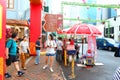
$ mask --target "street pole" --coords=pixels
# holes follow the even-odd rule
[[[83,50],[84,44],[83,46],[84,42],[84,37],[82,35],[82,56],[83,54]]]

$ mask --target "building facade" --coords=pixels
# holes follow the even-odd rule
[[[23,21],[25,20],[24,15],[26,11],[26,10],[30,8],[29,0],[6,0],[7,9],[6,14],[7,21],[7,25],[6,29],[7,27],[6,31],[7,29],[6,33],[6,35],[7,33],[6,38],[9,38],[9,34],[10,36],[9,32],[14,32],[18,31],[20,39],[22,36],[26,36],[24,35],[29,36],[27,35],[28,29],[27,25],[21,25],[23,24],[27,24],[27,21]],[[19,26],[18,24],[19,22]]]
[[[110,22],[110,26],[108,27],[108,23],[105,24],[105,32],[104,33],[106,37],[108,37],[108,30],[109,30],[109,34],[111,38],[113,38],[116,41],[119,42],[120,41],[120,16],[115,17],[108,19],[109,22]],[[109,28],[109,29],[108,29]]]
[[[24,12],[29,8],[30,8],[29,0],[7,0],[7,4],[6,2],[7,6],[7,15],[6,13],[7,19],[15,19],[19,20],[23,18]]]

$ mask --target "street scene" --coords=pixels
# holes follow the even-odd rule
[[[114,52],[112,51],[113,52],[106,50],[97,50],[98,54],[97,53],[97,58],[96,63],[103,63],[98,65],[97,65],[91,68],[86,68],[82,66],[82,67],[77,65],[76,63],[75,68],[75,74],[76,78],[74,79],[72,79],[73,80],[84,80],[82,79],[87,80],[112,80],[113,74],[114,74],[116,69],[119,65],[119,62],[120,58],[118,57],[114,57]],[[62,67],[64,74],[66,78],[66,80],[70,80],[72,80],[68,78],[71,73],[71,68],[69,64],[69,67],[65,67],[63,64]]]
[[[120,56],[120,0],[0,0],[0,80],[120,80],[120,62],[119,64]]]

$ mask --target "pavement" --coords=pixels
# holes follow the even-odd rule
[[[64,78],[61,67],[60,66],[56,61],[54,58],[53,68],[54,72],[52,72],[54,73],[50,72],[49,68],[45,69],[47,70],[43,70],[42,68],[45,64],[45,56],[43,55],[41,56],[40,57],[40,64],[36,65],[34,64],[35,56],[31,56],[27,61],[27,70],[22,70],[26,73],[21,77],[19,77],[18,78],[17,73],[15,69],[13,64],[9,67],[8,72],[13,76],[10,78],[4,79],[7,80],[64,80]],[[44,55],[44,52],[43,53]]]

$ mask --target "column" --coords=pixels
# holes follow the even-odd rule
[[[42,27],[41,20],[41,16],[42,4],[36,4],[30,3],[30,45],[31,55],[36,55],[35,48],[35,43],[38,37],[41,36],[42,32]]]
[[[4,60],[5,56],[5,42],[6,28],[6,0],[0,0],[0,80],[4,80],[5,64],[4,62],[5,58]]]

